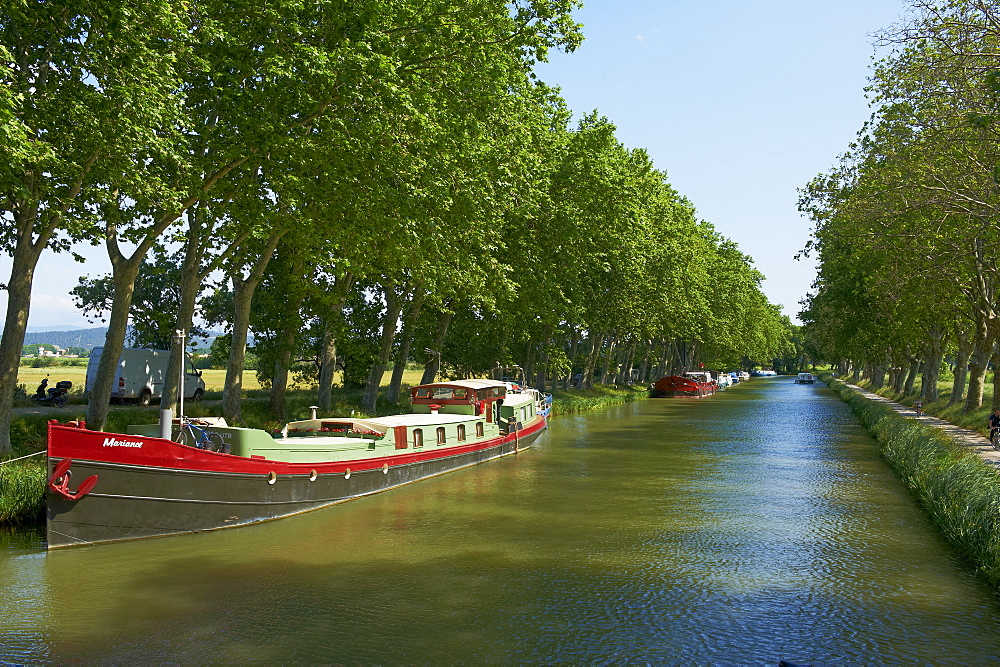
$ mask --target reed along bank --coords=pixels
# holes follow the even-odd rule
[[[1000,476],[995,469],[967,447],[956,442],[940,430],[905,417],[888,407],[870,400],[840,380],[825,378],[828,384],[851,408],[879,445],[881,455],[915,496],[934,524],[963,557],[969,560],[994,589],[1000,590]]]

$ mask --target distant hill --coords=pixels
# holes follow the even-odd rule
[[[24,344],[52,344],[64,349],[71,347],[82,347],[88,349],[103,345],[107,331],[106,327],[60,331],[30,332],[25,335]]]
[[[64,349],[71,347],[82,347],[89,350],[95,347],[104,345],[107,329],[106,327],[60,331],[28,332],[25,336],[24,344],[52,344]],[[205,338],[197,338],[198,347],[207,351],[216,337],[223,334],[220,332],[209,332],[209,336]]]

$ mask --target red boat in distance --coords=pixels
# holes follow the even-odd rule
[[[693,371],[678,375],[667,376],[655,381],[650,390],[650,396],[654,398],[659,397],[693,397],[698,398],[714,394],[718,390],[718,385],[708,372],[700,371]]]

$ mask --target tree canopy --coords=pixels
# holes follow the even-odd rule
[[[731,241],[721,237],[671,185],[644,150],[621,145],[612,122],[593,110],[574,123],[563,99],[531,71],[553,49],[574,50],[583,36],[572,16],[577,0],[468,0],[252,3],[212,0],[146,4],[139,10],[103,1],[82,4],[18,0],[0,9],[0,75],[6,84],[0,94],[0,232],[15,260],[0,359],[0,417],[6,416],[29,307],[33,269],[42,250],[71,250],[75,243],[104,243],[113,274],[83,281],[76,291],[81,303],[109,317],[108,349],[123,346],[130,321],[160,345],[173,329],[190,329],[199,317],[229,329],[225,413],[237,423],[248,331],[258,340],[259,371],[273,391],[272,409],[280,415],[290,372],[316,388],[320,405],[327,407],[334,366],[343,367],[345,381],[367,386],[365,405],[373,410],[382,373],[391,364],[427,362],[427,374],[480,375],[516,363],[538,384],[612,382],[697,365],[768,364],[785,353],[791,325],[760,292],[761,275]],[[106,353],[88,410],[88,425],[103,426],[115,355]],[[150,288],[170,297],[155,305]],[[169,275],[175,286],[156,285]]]

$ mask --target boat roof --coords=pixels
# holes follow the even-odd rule
[[[414,389],[429,387],[462,387],[470,389],[479,389],[493,387],[507,387],[506,383],[500,381],[488,379],[467,379],[461,380],[448,381],[424,384],[414,387]]]
[[[408,426],[412,427],[425,426],[433,426],[473,421],[482,418],[472,415],[437,413],[439,414],[427,414],[415,413],[413,414],[390,415],[381,417],[350,420],[355,427],[363,427],[374,431],[385,432],[396,426]]]

